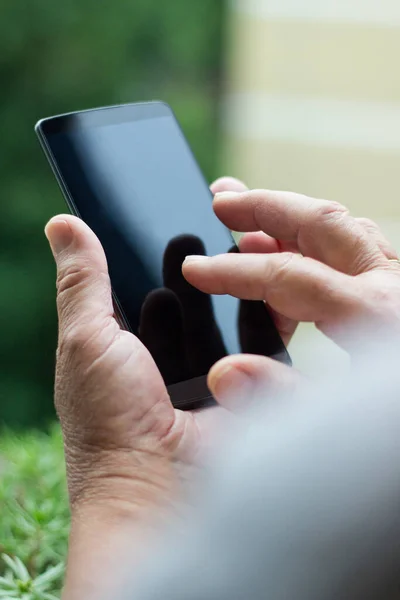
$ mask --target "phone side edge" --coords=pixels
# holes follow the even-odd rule
[[[52,119],[52,117],[39,120],[35,125],[34,129],[44,154],[51,168],[68,209],[70,213],[79,218],[82,218],[75,204],[59,169],[49,146],[42,128],[43,123]],[[132,331],[123,311],[118,298],[112,288],[112,294],[115,313],[121,327],[127,331]]]
[[[80,218],[81,218],[62,176],[49,146],[42,127],[44,122],[50,121],[53,118],[46,118],[38,121],[35,126],[35,131],[42,149],[56,179],[57,183],[69,210],[72,214]]]

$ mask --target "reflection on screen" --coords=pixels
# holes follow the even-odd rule
[[[217,254],[229,251],[233,244],[230,234],[214,215],[209,190],[180,130],[172,116],[161,117],[89,128],[50,135],[49,144],[80,215],[96,233],[103,245],[107,257],[112,285],[126,319],[134,333],[140,337],[150,350],[168,384],[204,375],[214,362],[226,354],[241,351],[271,353],[260,340],[267,335],[268,318],[264,307],[258,303],[242,303],[239,308],[237,300],[228,296],[210,297],[196,290],[185,281],[181,273],[182,262],[187,254]],[[242,326],[246,320],[251,328]]]

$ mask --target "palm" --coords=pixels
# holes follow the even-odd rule
[[[220,424],[229,418],[229,412],[221,407],[216,406],[200,411],[181,411],[173,407],[161,374],[150,353],[137,337],[126,331],[120,330],[111,348],[105,339],[103,345],[109,349],[104,356],[98,354],[90,378],[86,378],[86,383],[101,389],[101,394],[105,401],[97,403],[96,424],[101,425],[102,434],[114,442],[118,439],[121,445],[127,445],[125,440],[129,440],[128,445],[133,450],[139,449],[148,435],[156,440],[166,452],[171,453],[174,459],[190,464],[194,463],[214,431]]]
[[[174,459],[190,464],[195,463],[199,456],[206,447],[215,430],[229,420],[230,412],[219,406],[214,406],[201,411],[182,411],[173,407],[161,374],[149,352],[144,346],[133,334],[121,330],[120,348],[116,347],[116,352],[119,361],[121,356],[129,356],[122,367],[115,369],[113,377],[118,386],[125,380],[119,399],[114,396],[114,407],[119,406],[120,416],[130,429],[129,433],[133,447],[145,431],[157,439],[165,449],[172,452]],[[109,355],[108,359],[113,363],[115,358]],[[126,396],[126,389],[131,389],[130,395]],[[108,381],[108,385],[112,386],[112,381]]]
[[[224,429],[232,417],[228,410],[218,405],[201,411],[185,411],[175,410],[176,423],[180,427],[182,434],[179,444],[177,445],[174,457],[178,460],[187,464],[199,464],[206,450],[215,436],[216,431]]]

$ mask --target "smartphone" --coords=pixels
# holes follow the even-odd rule
[[[41,119],[34,127],[71,212],[85,221],[97,235],[105,250],[113,292],[115,312],[121,326],[138,336],[150,351],[164,379],[174,406],[183,409],[201,408],[215,402],[207,386],[207,372],[217,360],[228,354],[243,352],[267,355],[290,365],[290,358],[264,302],[240,301],[230,296],[210,296],[195,289],[184,280],[181,269],[185,256],[191,254],[213,255],[237,250],[231,233],[216,217],[212,208],[212,194],[171,108],[163,101],[106,107]]]

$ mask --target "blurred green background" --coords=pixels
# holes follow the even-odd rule
[[[169,0],[165,2],[145,0],[68,0],[61,2],[46,0],[1,0],[0,109],[2,128],[0,172],[2,211],[0,226],[1,335],[0,340],[0,423],[15,426],[45,425],[53,416],[52,393],[56,340],[55,269],[43,232],[46,221],[54,214],[65,210],[64,202],[33,132],[34,123],[40,118],[64,112],[118,103],[162,98],[172,105],[209,181],[218,173],[218,110],[221,87],[221,61],[225,3],[221,0]]]

